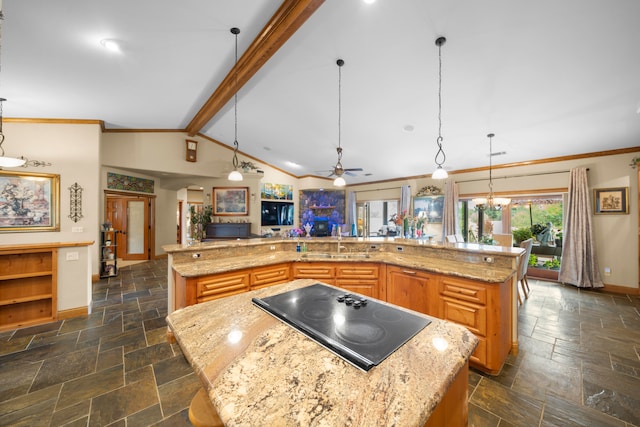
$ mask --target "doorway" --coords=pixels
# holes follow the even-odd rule
[[[105,220],[111,223],[114,229],[118,231],[116,241],[118,258],[127,261],[149,260],[155,258],[154,247],[155,225],[155,196],[113,192],[105,192]]]
[[[388,228],[390,218],[398,213],[399,200],[374,200],[356,204],[358,228],[358,236],[363,237],[382,236],[395,235],[395,225],[391,231]]]

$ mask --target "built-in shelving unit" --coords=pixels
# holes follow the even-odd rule
[[[101,231],[100,262],[100,278],[106,278],[118,276],[117,257],[117,242],[116,238],[118,231],[111,228],[106,229],[104,227]]]
[[[0,250],[0,330],[11,329],[55,320],[57,316],[57,261],[58,249],[49,247],[40,249],[15,249]]]

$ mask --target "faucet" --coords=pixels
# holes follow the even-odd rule
[[[341,250],[342,249],[346,249],[346,247],[342,245],[341,244],[342,238],[341,234],[340,229],[338,229],[337,240],[337,253],[339,254]]]

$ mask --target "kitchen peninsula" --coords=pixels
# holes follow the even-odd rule
[[[316,284],[314,279],[299,279],[290,282],[186,307],[170,314],[167,319],[168,325],[200,379],[221,420],[227,425],[275,425],[282,426],[315,425],[387,426],[391,425],[414,426],[467,426],[467,392],[468,360],[478,341],[466,328],[433,318],[430,324],[378,365],[365,373],[251,303],[252,297],[264,297]]]
[[[201,243],[192,245],[170,245],[163,248],[169,255],[168,281],[169,313],[183,307],[267,287],[297,279],[312,279],[464,326],[478,337],[480,341],[470,360],[471,365],[490,374],[498,374],[509,352],[517,353],[517,284],[515,272],[523,249],[460,243],[440,245],[421,240],[385,238],[345,238],[340,241],[327,237],[302,240],[309,252],[297,252],[296,248],[300,242],[293,239],[255,239]]]

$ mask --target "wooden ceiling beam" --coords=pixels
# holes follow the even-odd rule
[[[238,60],[212,95],[196,114],[188,125],[186,130],[189,136],[194,136],[220,111],[239,89],[243,87],[251,78],[306,21],[326,0],[284,0],[282,4],[245,52]],[[237,87],[236,84],[236,72],[237,74]]]

